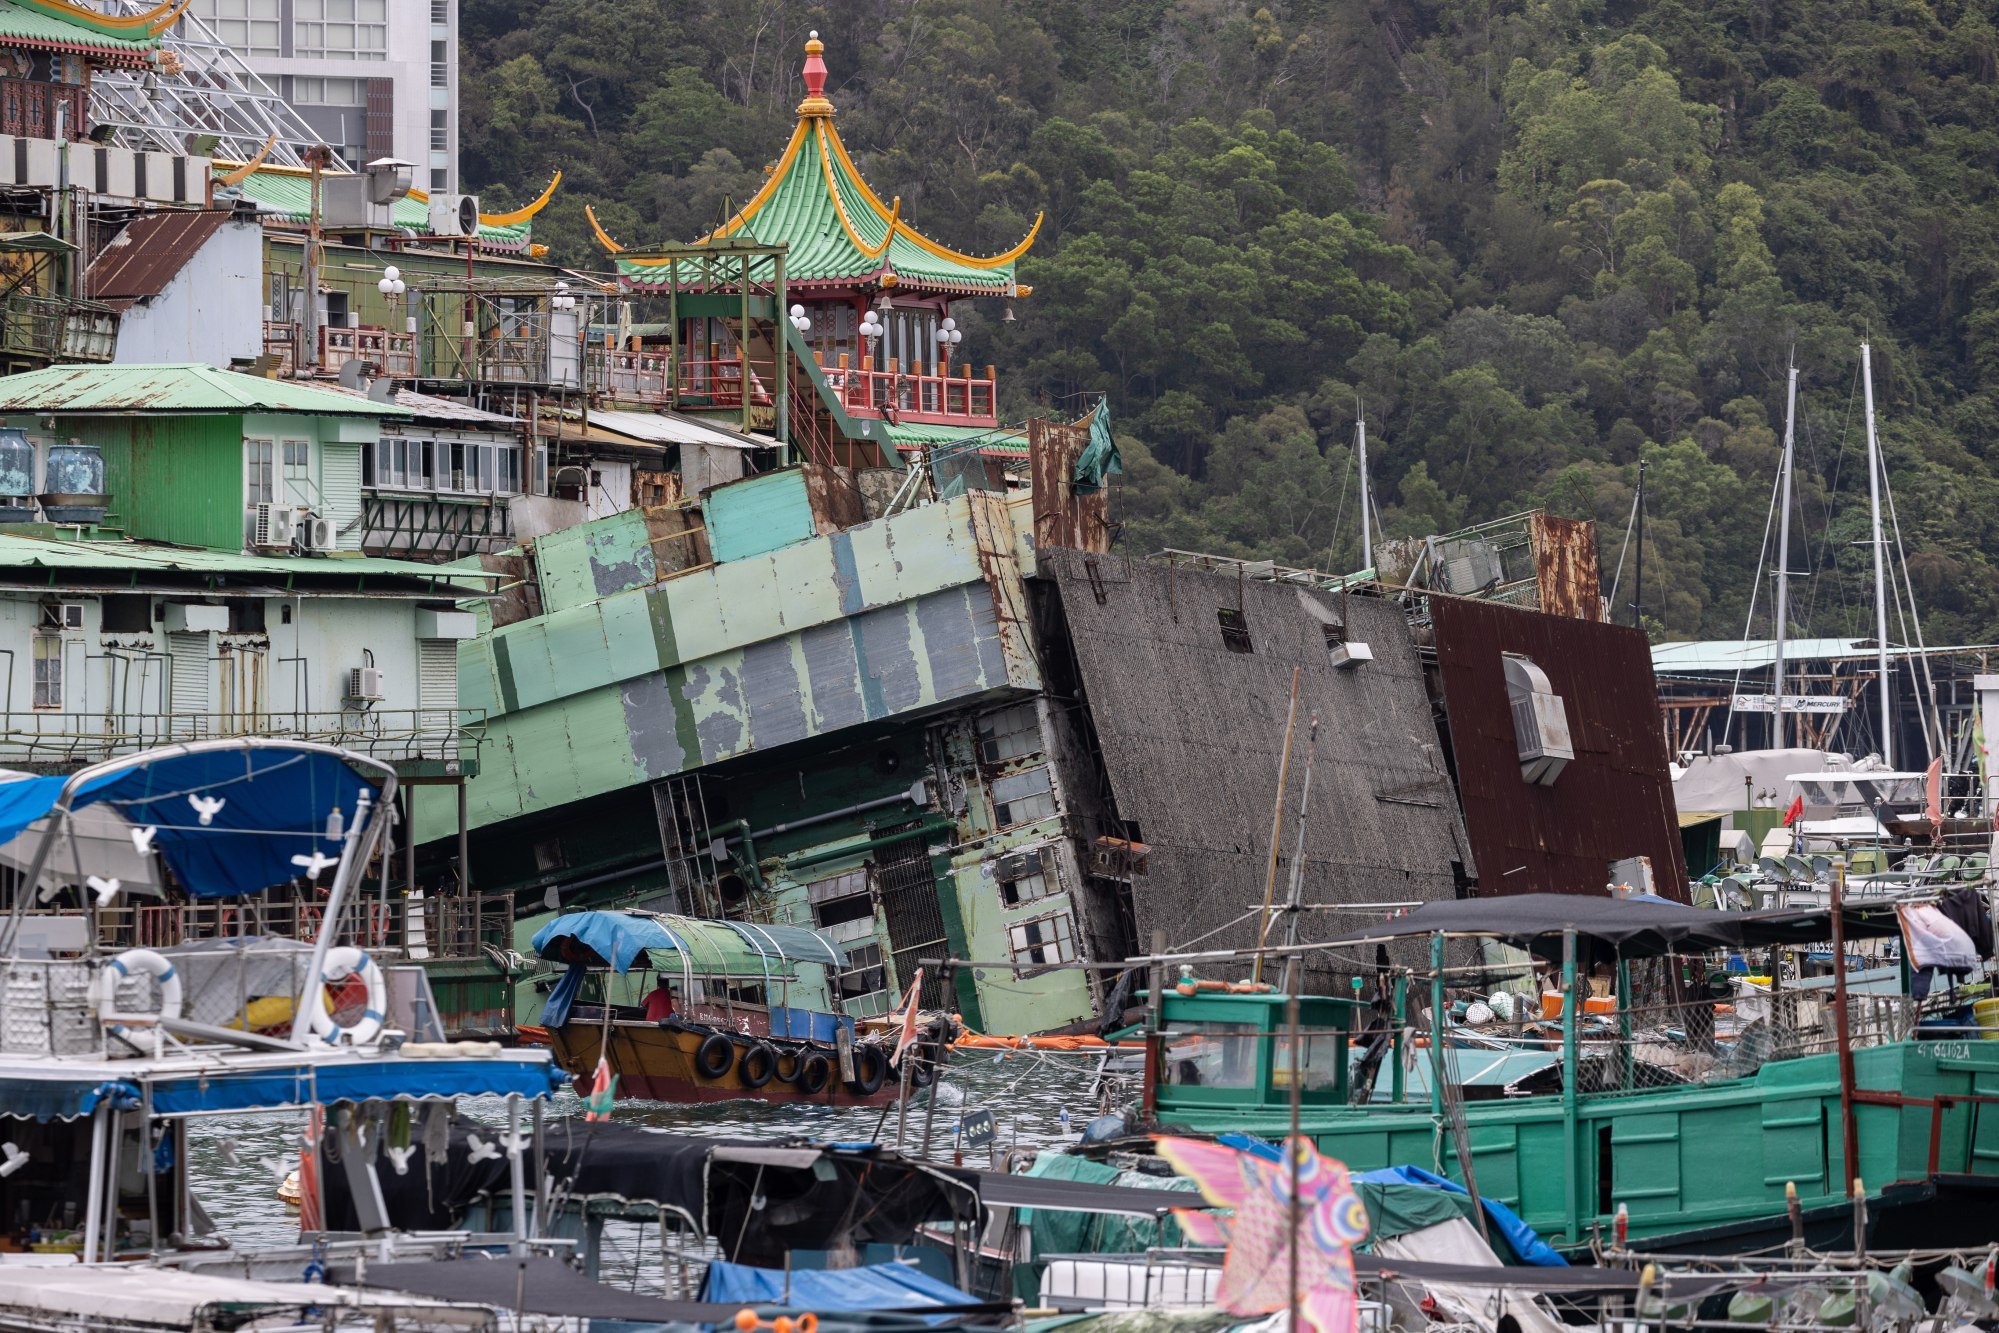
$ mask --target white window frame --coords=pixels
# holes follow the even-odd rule
[[[32,709],[39,712],[61,712],[63,707],[64,641],[59,633],[39,631],[33,636],[32,653]]]
[[[310,440],[293,437],[280,439],[277,446],[277,478],[281,485],[283,503],[298,507],[311,508],[315,506],[316,487],[312,475],[312,448]]]
[[[1079,957],[1076,947],[1074,926],[1069,913],[1066,910],[1007,924],[1009,957],[1022,968],[1043,968],[1074,961]],[[1023,940],[1023,934],[1037,927],[1046,928],[1042,932],[1046,938],[1033,941]],[[1054,956],[1037,956],[1047,954],[1052,949]]]
[[[246,505],[253,507],[259,504],[276,502],[279,477],[277,460],[278,454],[276,442],[270,437],[245,437],[244,442],[244,469]]]

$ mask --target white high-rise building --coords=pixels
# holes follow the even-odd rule
[[[192,10],[353,166],[388,155],[416,164],[416,184],[436,194],[457,189],[458,96],[458,0],[194,0]]]

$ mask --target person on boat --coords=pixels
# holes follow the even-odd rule
[[[674,995],[667,975],[661,974],[654,989],[645,997],[643,1013],[646,1021],[657,1023],[673,1016],[675,1012]]]

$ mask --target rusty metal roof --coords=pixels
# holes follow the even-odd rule
[[[290,381],[271,379],[192,363],[85,366],[60,365],[0,378],[0,414],[138,415],[176,413],[232,415],[253,412],[404,419],[413,415],[408,409]]]
[[[90,264],[86,278],[91,297],[122,310],[136,302],[158,296],[231,216],[223,210],[161,212],[142,217],[129,224]]]
[[[1481,895],[1535,892],[1603,893],[1612,861],[1640,855],[1651,857],[1656,892],[1683,901],[1688,893],[1679,828],[1648,645],[1642,633],[1630,628],[1456,597],[1434,596],[1430,601],[1443,698],[1465,824],[1478,867]],[[1563,702],[1575,755],[1551,787],[1523,780],[1503,658],[1508,653],[1522,654],[1538,666]]]

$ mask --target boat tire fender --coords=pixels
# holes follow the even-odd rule
[[[306,1015],[309,1031],[328,1044],[366,1045],[375,1041],[386,1025],[387,996],[383,974],[373,958],[354,946],[338,946],[328,950],[316,995],[306,1005]],[[351,1026],[343,1027],[335,1023],[325,1001],[333,985],[351,976],[358,976],[364,984],[366,993],[365,1008],[360,1020]]]
[[[741,1055],[738,1066],[738,1073],[745,1086],[752,1089],[761,1088],[772,1080],[778,1058],[772,1047],[762,1042],[754,1042]]]
[[[98,1008],[100,1022],[110,1027],[120,1026],[122,1022],[152,1022],[159,1018],[180,1018],[183,1012],[183,984],[173,963],[163,955],[150,949],[135,948],[124,951],[107,961],[101,971],[101,989]],[[155,978],[160,990],[160,1009],[158,1015],[117,1013],[116,994],[120,980],[137,973],[144,973]]]
[[[726,1036],[720,1033],[711,1033],[700,1044],[695,1054],[694,1061],[697,1072],[706,1078],[715,1079],[727,1074],[735,1062],[735,1050],[733,1042]]]
[[[856,1077],[845,1084],[849,1091],[860,1096],[869,1096],[880,1090],[886,1075],[886,1063],[879,1048],[871,1045],[857,1045],[852,1052]]]
[[[806,1055],[796,1049],[782,1048],[776,1051],[774,1076],[777,1081],[789,1085],[798,1085],[804,1066]]]
[[[803,1094],[814,1097],[824,1091],[833,1077],[833,1065],[830,1059],[821,1052],[808,1052],[801,1058],[796,1078],[796,1085]]]

